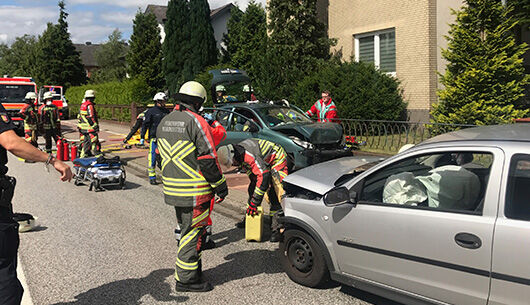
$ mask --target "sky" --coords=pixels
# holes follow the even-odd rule
[[[74,43],[84,43],[88,41],[95,43],[105,42],[114,29],[119,29],[123,34],[123,39],[128,39],[132,33],[132,22],[136,13],[139,9],[143,12],[148,4],[167,5],[168,0],[66,0],[66,10],[69,15],[67,19],[71,36]],[[0,0],[0,43],[12,43],[16,37],[28,34],[37,36],[43,32],[48,22],[56,23],[59,15],[58,0]],[[208,0],[212,10],[231,2],[240,6],[244,10],[250,0]],[[266,0],[257,0],[257,2],[265,5]]]

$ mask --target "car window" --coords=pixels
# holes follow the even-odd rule
[[[303,114],[297,110],[289,107],[265,107],[257,109],[257,110],[262,118],[269,127],[272,127],[285,124],[300,123],[309,123],[313,122]]]
[[[512,157],[510,167],[508,179],[505,209],[505,216],[512,219],[530,221],[530,200],[529,202],[530,194],[530,155],[526,154],[517,154]]]
[[[247,109],[235,108],[234,111],[233,117],[227,130],[230,131],[244,132],[249,130],[251,123],[248,119],[250,119],[259,126],[261,125],[258,119],[255,114],[251,111]]]
[[[485,152],[456,152],[452,152],[421,155],[398,161],[372,174],[365,178],[360,198],[361,202],[423,208],[444,211],[481,212],[485,191],[490,173],[493,155]]]

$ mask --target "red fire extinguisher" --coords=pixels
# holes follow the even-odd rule
[[[72,144],[71,151],[71,160],[74,161],[77,157],[78,146],[76,144]]]
[[[63,160],[63,155],[64,151],[63,147],[63,143],[61,139],[58,139],[57,144],[57,149],[56,158],[59,160]]]
[[[70,153],[69,155],[70,150],[69,148],[69,144],[67,140],[64,140],[63,147],[63,161],[68,161],[69,159]]]

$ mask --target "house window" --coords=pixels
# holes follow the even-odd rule
[[[396,59],[395,36],[395,29],[388,30],[364,34],[355,35],[355,56],[356,60],[365,62],[372,63],[382,71],[388,73],[395,74],[396,70]]]

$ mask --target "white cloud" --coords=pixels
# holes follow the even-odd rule
[[[130,14],[126,13],[114,13],[108,12],[110,13],[104,13],[100,15],[101,18],[106,21],[113,23],[132,26],[134,17],[135,17],[135,13]]]
[[[45,29],[47,22],[55,22],[58,16],[58,10],[54,7],[44,6],[46,7],[32,7],[24,8],[24,7],[0,5],[0,37],[5,41],[9,43],[13,41],[17,37],[25,34],[38,35]]]

